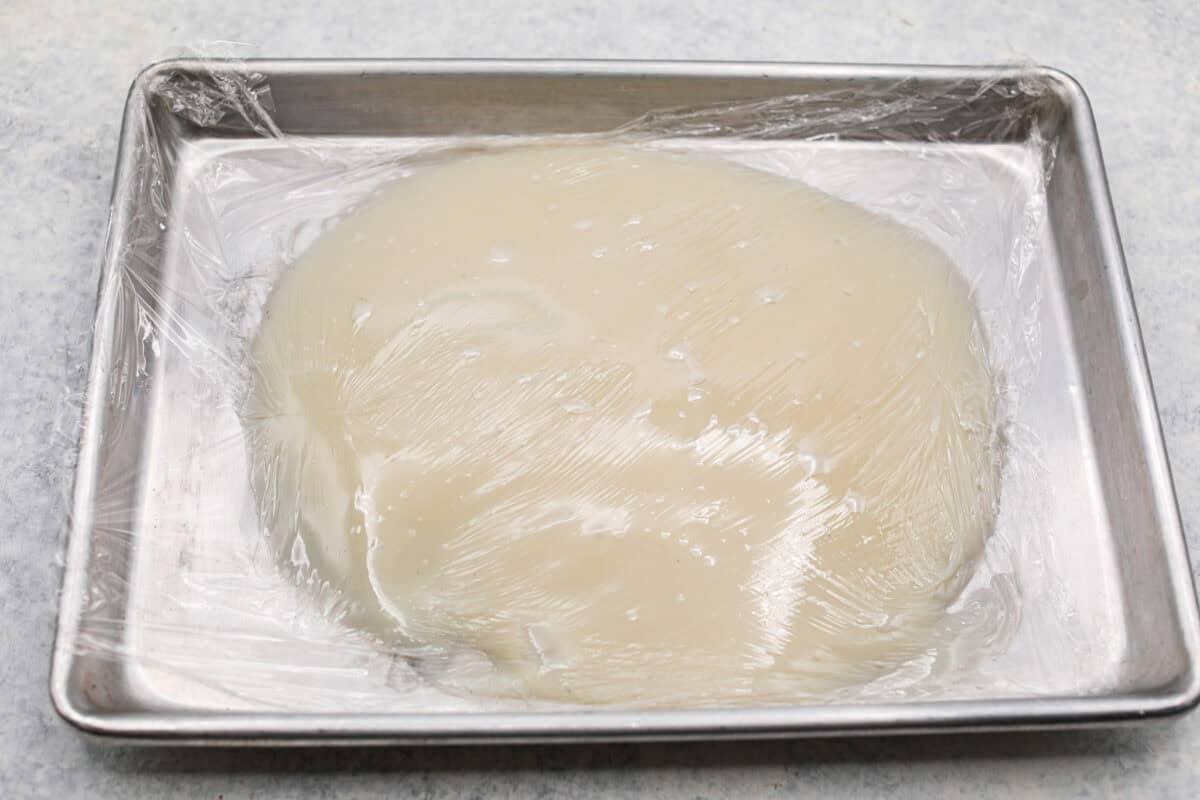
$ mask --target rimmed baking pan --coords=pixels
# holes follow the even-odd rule
[[[51,687],[58,712],[84,731],[131,741],[211,743],[350,742],[481,742],[717,738],[1023,728],[1113,723],[1181,712],[1200,698],[1200,633],[1194,591],[1147,368],[1089,103],[1073,79],[1053,69],[709,63],[488,61],[291,61],[174,61],[151,66],[133,83],[122,133],[87,391]],[[268,226],[232,241],[240,202],[251,194],[275,194],[285,208],[298,181],[329,188],[302,197],[313,219],[340,211],[342,183],[367,193],[402,159],[425,148],[470,143],[482,137],[532,138],[637,128],[664,116],[680,135],[674,147],[760,162],[868,205],[895,174],[917,195],[947,186],[947,164],[968,165],[978,196],[1003,196],[1041,213],[1045,225],[1023,232],[1034,246],[1017,259],[1034,277],[1030,348],[1036,355],[1014,407],[1011,434],[1033,442],[1040,507],[1001,513],[1022,614],[981,677],[909,694],[888,693],[783,706],[690,709],[522,708],[433,703],[385,654],[300,622],[279,575],[254,560],[256,531],[242,451],[207,445],[238,437],[238,420],[228,404],[207,396],[196,352],[219,361],[254,331],[240,310],[262,305],[280,244]],[[821,98],[796,125],[770,125],[778,98]],[[988,231],[1008,224],[977,203],[953,210]],[[712,124],[711,110],[724,104],[752,111],[739,125]],[[245,627],[243,616],[256,613],[287,622],[268,629]],[[876,125],[845,126],[880,110]],[[356,180],[341,182],[339,170],[349,163]],[[389,690],[405,700],[380,702]]]

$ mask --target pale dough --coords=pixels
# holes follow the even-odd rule
[[[992,381],[968,288],[944,254],[909,230],[799,183],[712,158],[612,146],[565,145],[461,155],[389,186],[322,237],[277,283],[253,348],[254,382],[246,410],[256,493],[272,540],[299,577],[338,598],[337,614],[399,648],[479,654],[460,682],[472,691],[572,702],[670,706],[785,701],[872,679],[929,647],[930,631],[962,586],[994,521],[998,453]],[[454,685],[453,658],[442,679]]]

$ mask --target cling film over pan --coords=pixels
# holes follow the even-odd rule
[[[1048,691],[1044,660],[1089,657],[1075,635],[1047,530],[1044,442],[1022,422],[1022,400],[1038,372],[1046,186],[1056,142],[1034,130],[1011,131],[1012,146],[993,159],[970,157],[969,135],[1026,125],[1046,89],[1036,78],[957,86],[932,96],[900,81],[849,102],[844,89],[652,111],[602,131],[556,135],[336,136],[291,132],[277,118],[271,83],[247,64],[212,62],[160,71],[135,86],[128,123],[138,157],[119,173],[114,212],[126,230],[101,278],[90,382],[102,413],[82,421],[103,466],[86,486],[94,555],[75,647],[131,669],[164,694],[233,710],[424,710],[759,706]],[[1006,93],[1008,112],[962,115],[989,93]],[[973,130],[945,129],[960,114]]]

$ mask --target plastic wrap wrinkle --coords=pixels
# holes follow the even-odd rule
[[[1044,182],[1053,145],[1001,114],[985,123],[1014,141],[1007,159],[964,158],[970,143],[932,139],[922,119],[941,119],[971,102],[971,94],[932,97],[889,86],[875,103],[849,105],[841,92],[653,113],[605,134],[410,140],[288,136],[272,122],[269,86],[254,74],[218,70],[208,79],[167,75],[142,98],[142,148],[134,189],[156,199],[100,291],[118,333],[106,390],[112,407],[191,407],[192,418],[158,422],[135,482],[147,544],[89,588],[89,622],[80,645],[137,666],[149,684],[184,686],[196,700],[231,708],[452,709],[602,704],[640,707],[962,696],[984,688],[1001,693],[1047,686],[1020,635],[1024,598],[1054,586],[1055,558],[1047,541],[1040,441],[1021,420],[1020,397],[1038,377],[1040,248],[1044,245]],[[244,133],[186,161],[159,143],[157,125]],[[114,506],[129,486],[97,486],[95,536],[128,537],[128,509]],[[1038,619],[1083,660],[1063,597],[1051,595]],[[171,252],[172,275],[121,268]],[[119,576],[139,572],[172,579],[136,587]],[[1037,103],[1032,81],[1013,102]],[[154,602],[132,602],[129,591],[154,593]]]

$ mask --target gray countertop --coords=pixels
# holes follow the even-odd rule
[[[128,82],[141,65],[185,46],[220,40],[251,43],[249,54],[276,56],[360,56],[563,57],[965,63],[1032,61],[1064,68],[1080,79],[1094,103],[1190,547],[1200,551],[1200,268],[1200,5],[1190,0],[1042,1],[1036,4],[962,3],[955,0],[810,0],[804,3],[734,0],[563,2],[362,2],[354,14],[327,0],[268,4],[234,0],[197,2],[1,0],[0,5],[0,473],[0,601],[7,619],[0,629],[0,793],[5,797],[318,797],[587,796],[641,792],[666,797],[768,797],[804,793],[861,796],[1143,796],[1193,798],[1200,790],[1200,715],[1150,727],[1107,731],[729,744],[300,751],[212,751],[115,749],[90,744],[57,718],[46,695],[67,484],[60,455],[65,449],[59,422],[79,374],[107,208],[121,109]]]

